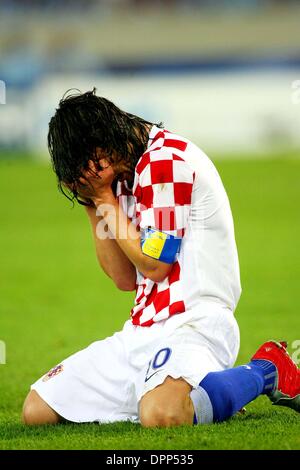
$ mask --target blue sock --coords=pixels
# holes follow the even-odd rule
[[[209,373],[200,383],[198,387],[192,391],[190,395],[194,406],[195,413],[194,420],[194,424],[201,423],[201,424],[224,421],[232,416],[244,406],[262,394],[269,394],[274,389],[277,375],[277,369],[270,361],[260,360],[254,360],[245,365],[222,371]]]

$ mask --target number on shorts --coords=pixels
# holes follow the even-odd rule
[[[153,361],[151,360],[148,367],[146,374],[145,382],[146,382],[154,375],[159,371],[155,372],[149,376],[149,372],[152,366],[152,369],[158,369],[164,365],[169,360],[171,353],[172,352],[170,348],[164,348],[160,350],[159,350],[154,357]]]
[[[169,348],[164,348],[160,350],[156,353],[156,354],[153,361],[152,366],[153,369],[157,369],[163,366],[168,360],[171,354],[171,349]]]

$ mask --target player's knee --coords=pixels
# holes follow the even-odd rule
[[[177,408],[171,404],[164,403],[160,402],[148,402],[144,404],[142,400],[140,408],[140,419],[142,427],[166,427],[177,426],[183,424],[184,420],[182,415]]]
[[[60,418],[58,414],[53,410],[47,404],[35,391],[30,391],[24,403],[22,414],[22,420],[24,424],[29,425],[55,424],[59,422]]]
[[[193,420],[193,411],[190,410],[190,401],[189,397],[191,386],[182,379],[174,379],[168,376],[162,384],[145,394],[141,399],[139,411],[140,419],[142,426],[147,427],[165,427],[178,426],[184,424],[192,424]]]

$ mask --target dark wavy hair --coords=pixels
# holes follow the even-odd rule
[[[52,162],[53,168],[57,176],[59,189],[68,198],[83,203],[78,196],[75,185],[81,175],[82,169],[87,169],[89,160],[97,160],[96,148],[103,150],[110,161],[116,163],[120,161],[126,162],[129,170],[133,172],[137,162],[146,149],[149,136],[149,127],[152,123],[132,114],[123,111],[110,101],[103,97],[96,96],[96,88],[83,94],[76,90],[69,90],[60,101],[57,109],[49,124],[48,141],[48,147]],[[69,194],[64,187],[64,183],[74,188]],[[157,126],[162,127],[161,122]]]

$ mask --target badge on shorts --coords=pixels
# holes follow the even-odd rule
[[[45,382],[52,378],[53,377],[57,375],[61,372],[63,371],[63,365],[61,364],[53,368],[43,377],[42,381]]]

